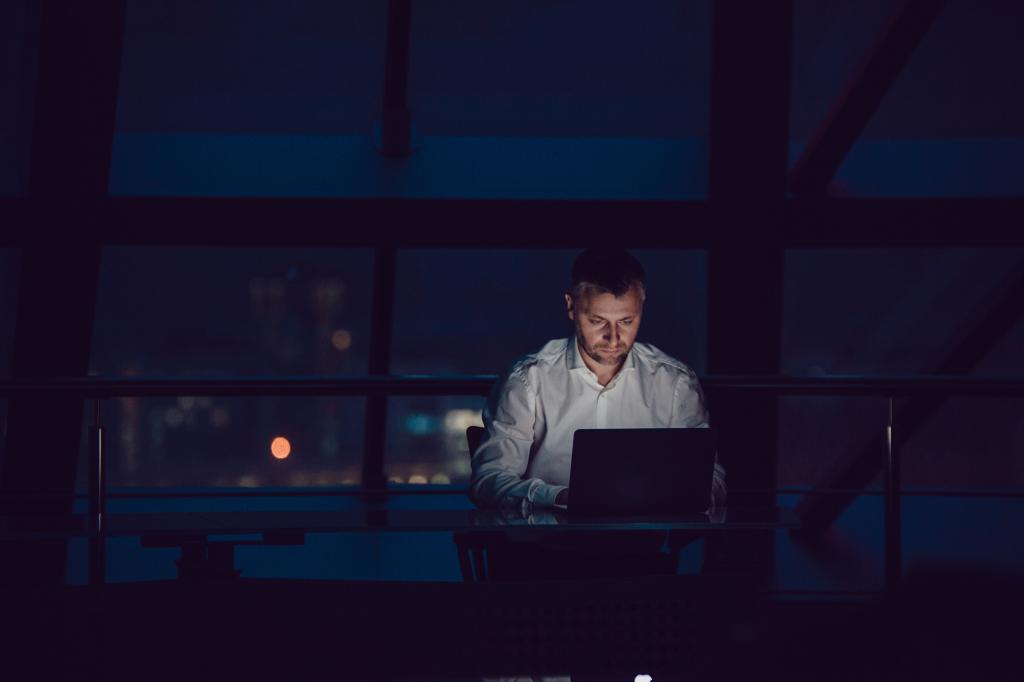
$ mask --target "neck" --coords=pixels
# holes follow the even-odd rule
[[[577,336],[577,348],[582,359],[585,365],[597,378],[598,383],[602,386],[606,386],[618,373],[624,365],[624,361],[614,366],[600,364],[588,355],[583,349]]]

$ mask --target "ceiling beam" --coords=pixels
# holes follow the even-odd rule
[[[460,248],[576,248],[607,232],[633,248],[708,248],[750,238],[776,240],[783,248],[1024,247],[1024,197],[977,197],[973,198],[905,198],[897,199],[801,198],[784,201],[778,228],[765,235],[763,224],[738,219],[737,208],[706,201],[604,201],[416,199],[114,198],[77,204],[82,220],[53,226],[53,238],[78,235],[87,228],[90,238],[109,245],[416,247]],[[0,199],[0,247],[23,247],[35,239],[28,217],[34,200]]]

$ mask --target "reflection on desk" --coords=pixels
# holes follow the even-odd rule
[[[551,525],[596,528],[626,524],[644,529],[651,529],[651,523],[661,530],[666,523],[673,527],[683,523],[688,527],[700,527],[725,524],[728,520],[728,511],[724,508],[717,508],[701,514],[686,516],[586,516],[572,515],[565,511],[550,509],[504,508],[493,510],[475,510],[471,512],[474,525],[481,527],[506,526],[536,526]],[[762,517],[766,519],[771,516],[766,511]]]

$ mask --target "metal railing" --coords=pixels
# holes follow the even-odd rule
[[[118,397],[201,396],[362,396],[384,398],[391,396],[487,395],[498,378],[492,375],[450,377],[436,376],[363,376],[340,378],[299,377],[281,378],[131,378],[99,377],[73,378],[11,378],[0,380],[0,396],[11,397],[22,394],[69,393],[94,402],[93,419],[88,428],[89,481],[88,486],[88,528],[90,540],[90,580],[102,580],[104,523],[107,497],[101,402]],[[726,392],[761,393],[777,396],[873,396],[888,400],[888,418],[884,428],[885,451],[880,453],[883,477],[885,584],[896,585],[902,573],[901,501],[900,453],[897,444],[893,407],[895,398],[923,396],[946,398],[956,396],[997,397],[1024,397],[1024,379],[1011,378],[830,376],[824,377],[752,376],[712,376],[701,379],[702,388],[712,395]],[[240,491],[227,490],[215,493],[170,493],[161,496],[186,497],[200,495],[222,497],[268,494],[250,490]],[[331,495],[339,492],[327,490],[315,493],[303,492],[271,494],[308,494]],[[155,494],[137,493],[130,497],[151,497]]]

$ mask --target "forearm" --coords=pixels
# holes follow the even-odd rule
[[[566,487],[548,484],[538,478],[523,479],[519,475],[499,468],[489,469],[485,468],[474,472],[470,488],[470,496],[474,503],[482,507],[496,507],[514,504],[519,500],[525,499],[534,506],[540,508],[553,506],[558,495]]]

